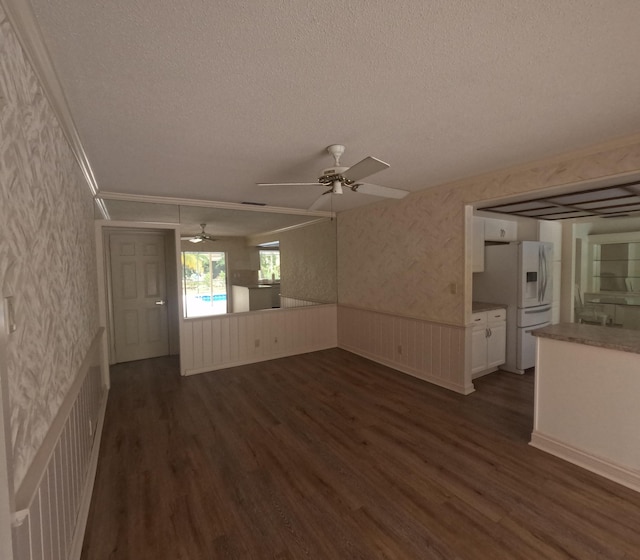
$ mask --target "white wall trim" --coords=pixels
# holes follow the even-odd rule
[[[434,384],[465,395],[472,393],[474,389],[470,374],[469,352],[467,348],[470,329],[463,326],[456,326],[349,306],[342,305],[338,306],[338,346],[345,350]]]
[[[314,211],[287,207],[265,206],[260,206],[229,202],[161,196],[132,194],[101,191],[99,197],[105,200],[113,200],[161,204],[172,204],[180,206],[195,206],[211,208],[228,209],[252,212],[288,214],[306,216],[316,216],[320,218],[334,218],[337,213],[326,211]]]
[[[100,408],[93,446],[84,485],[75,528],[70,549],[69,560],[80,560],[82,549],[90,508],[93,491],[97,469],[103,430],[109,393],[107,388],[104,393],[103,401]]]
[[[13,466],[10,425],[10,406],[8,390],[8,380],[5,356],[6,356],[6,344],[8,336],[8,328],[5,318],[5,301],[0,292],[0,559],[13,560],[12,513],[15,508],[13,476]]]
[[[180,224],[171,224],[125,221],[98,220],[94,223],[95,231],[98,298],[98,308],[100,325],[106,327],[107,333],[103,340],[103,370],[106,376],[104,383],[106,387],[110,387],[110,380],[108,375],[110,359],[112,352],[111,344],[112,336],[112,325],[110,309],[109,278],[109,252],[106,238],[111,231],[128,231],[138,232],[143,231],[168,232],[168,236],[173,231],[175,250],[175,263],[166,262],[166,266],[176,266],[177,284],[173,293],[167,286],[167,294],[176,300],[178,317],[168,319],[177,321],[178,327],[178,345],[181,337],[183,308],[181,292],[182,288],[182,278],[179,230]]]
[[[560,441],[552,437],[535,430],[534,430],[531,438],[530,445],[536,448],[572,463],[631,489],[640,492],[640,471],[631,470],[602,458],[593,455],[588,452]]]
[[[83,371],[79,372],[47,436],[47,442],[43,444],[16,495],[16,510],[13,517],[13,557],[22,560],[57,558],[68,560],[70,551],[80,550],[90,502],[97,463],[107,401],[107,393],[102,382],[104,376],[100,369],[100,340],[95,340],[83,364]],[[100,329],[100,338],[104,338],[104,330]]]
[[[93,358],[100,350],[101,342],[105,335],[103,328],[99,328],[95,336],[71,386],[67,392],[63,401],[45,437],[31,463],[15,495],[17,510],[28,508],[41,481],[42,476],[51,460],[55,449],[62,436],[63,431],[67,423],[70,412],[76,402],[79,393],[84,383]]]

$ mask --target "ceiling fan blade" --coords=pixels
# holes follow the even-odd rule
[[[309,208],[308,210],[311,211],[317,210],[319,208],[323,206],[326,202],[330,200],[330,196],[324,196],[329,193],[328,192],[324,192],[321,196],[317,198]]]
[[[323,186],[322,183],[314,182],[310,183],[255,183],[259,186]]]
[[[387,187],[379,185],[366,183],[363,183],[354,185],[355,191],[360,193],[377,196],[388,198],[394,198],[399,199],[404,197],[409,194],[409,191]]]
[[[352,166],[345,172],[342,174],[344,178],[350,181],[358,181],[363,178],[381,171],[390,167],[388,164],[374,157],[369,156]]]

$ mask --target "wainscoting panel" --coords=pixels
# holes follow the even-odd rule
[[[181,371],[183,375],[189,375],[282,357],[336,347],[337,343],[337,307],[333,304],[287,308],[283,309],[230,314],[183,320],[182,326]]]
[[[106,405],[107,390],[104,385],[100,357],[101,338],[104,333],[102,329],[95,339],[91,349],[48,434],[16,494],[16,512],[14,516],[14,538],[17,560],[78,560],[80,554],[97,461],[99,442]]]
[[[346,306],[338,306],[338,346],[341,348],[454,391],[465,394],[471,393],[474,389],[471,381],[465,382],[465,328],[441,324]]]

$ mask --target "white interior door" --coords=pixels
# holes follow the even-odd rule
[[[115,349],[115,362],[124,362],[160,356],[169,355],[167,297],[165,263],[165,234],[141,232],[139,233],[110,233],[109,238]]]

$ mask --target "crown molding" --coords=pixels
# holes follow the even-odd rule
[[[91,166],[83,146],[68,105],[66,97],[55,70],[34,13],[28,0],[0,0],[9,21],[36,75],[68,141],[73,154],[80,167],[89,189],[94,197],[100,192]],[[99,209],[107,219],[103,207],[98,204]]]
[[[259,206],[227,202],[160,196],[146,195],[139,195],[123,193],[101,191],[95,200],[114,200],[147,203],[164,204],[171,204],[181,206],[193,206],[237,210],[267,213],[274,213],[305,216],[316,216],[320,218],[336,218],[336,213],[327,211],[315,211],[296,208],[269,206]]]

